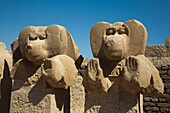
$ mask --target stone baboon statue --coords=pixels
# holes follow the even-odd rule
[[[57,25],[50,25],[52,26],[44,27],[36,27],[32,26],[26,27],[22,29],[19,35],[19,38],[13,42],[12,47],[13,53],[18,53],[13,56],[16,62],[13,67],[11,75],[14,80],[15,81],[19,81],[23,83],[25,85],[31,85],[37,83],[40,79],[41,86],[45,88],[49,86],[55,88],[62,88],[67,89],[67,88],[75,83],[78,71],[75,65],[75,62],[78,58],[80,56],[78,48],[75,43],[72,37],[65,27],[64,29],[64,27]],[[16,56],[19,55],[19,52],[21,56]]]
[[[130,20],[123,23],[121,22],[117,22],[113,24],[110,24],[106,22],[100,22],[94,25],[90,33],[90,41],[93,54],[94,58],[90,60],[87,66],[87,76],[84,77],[84,82],[87,92],[108,92],[109,88],[117,81],[119,82],[119,88],[131,93],[135,93],[139,92],[143,94],[158,96],[158,95],[163,93],[163,84],[158,71],[148,59],[144,55],[147,38],[147,33],[146,29],[143,24],[136,20]]]

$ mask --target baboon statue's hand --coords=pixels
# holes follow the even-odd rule
[[[103,72],[103,71],[100,66],[99,60],[98,58],[94,58],[88,62],[87,67],[87,75],[84,80],[85,82],[85,86],[88,92],[104,92],[106,93],[111,86],[112,85],[109,79],[104,77]]]

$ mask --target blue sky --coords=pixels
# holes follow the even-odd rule
[[[147,29],[148,33],[148,39],[147,44],[165,44],[165,38],[170,36],[170,0],[0,0],[0,20],[1,24],[0,29],[0,41],[5,43],[9,51],[11,42],[18,37],[19,33],[24,27],[29,26],[46,26],[54,24],[62,25],[62,26],[66,27],[73,37],[76,43],[79,48],[80,53],[86,58],[93,58],[90,46],[90,30],[94,24],[101,21],[105,21],[111,23],[117,22],[119,21],[124,22],[128,20],[135,19],[140,21],[144,24]]]

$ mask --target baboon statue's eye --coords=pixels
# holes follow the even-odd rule
[[[107,29],[106,31],[106,35],[114,35],[115,33],[115,29]]]
[[[37,40],[37,36],[35,37],[29,36],[29,40]]]
[[[40,34],[39,39],[42,40],[46,39],[46,36],[43,36],[41,35]]]
[[[119,29],[118,32],[118,34],[125,34],[125,29]]]

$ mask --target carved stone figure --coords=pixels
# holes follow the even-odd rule
[[[159,76],[159,72],[144,55],[147,37],[147,32],[145,27],[138,21],[134,20],[130,20],[124,23],[119,22],[112,24],[111,24],[104,22],[100,22],[94,25],[91,31],[90,38],[92,50],[94,57],[88,64],[88,80],[95,82],[102,85],[100,85],[100,89],[98,88],[99,86],[90,83],[89,88],[91,87],[96,87],[96,89],[102,91],[102,89],[106,93],[113,83],[114,85],[114,79],[118,77],[120,78],[120,84],[122,87],[126,87],[125,90],[135,92],[140,92],[144,94],[148,93],[153,95],[162,94],[163,92],[163,85],[162,81]],[[88,91],[92,90],[96,90],[92,88]]]
[[[76,85],[77,78],[78,72],[78,66],[81,64],[77,64],[77,59],[81,59],[79,52],[79,50],[70,34],[67,29],[62,26],[56,25],[52,25],[47,27],[43,27],[39,26],[39,27],[30,26],[23,29],[21,31],[18,38],[11,45],[13,54],[13,58],[14,64],[12,68],[11,75],[14,81],[12,89],[11,98],[10,111],[11,113],[20,112],[38,112],[59,113],[64,113],[64,112],[68,113],[70,110],[70,97],[69,90],[71,86]]]
[[[41,86],[45,88],[49,87],[48,86],[56,88],[62,88],[66,89],[70,86],[72,86],[75,82],[78,71],[75,65],[75,60],[77,60],[79,56],[78,48],[69,32],[63,27],[58,25],[50,25],[52,26],[44,27],[36,27],[32,26],[26,27],[20,32],[19,37],[18,39],[13,42],[12,47],[12,48],[14,56],[14,60],[17,61],[14,65],[12,69],[12,75],[11,73],[12,78],[16,81],[20,81],[25,85],[32,85],[36,83],[41,79]],[[21,53],[19,54],[14,54],[15,53]],[[18,55],[23,55],[21,56],[16,56]]]
[[[103,112],[131,112],[129,111],[136,112],[140,109],[139,94],[156,96],[160,96],[163,92],[164,87],[158,71],[148,59],[144,55],[147,38],[147,33],[146,29],[143,24],[136,20],[129,20],[124,23],[120,22],[117,22],[113,24],[110,24],[106,22],[100,22],[94,25],[91,30],[90,35],[90,41],[93,54],[94,58],[89,61],[87,65],[87,73],[84,77],[84,81],[83,83],[88,93],[88,97],[86,101],[86,111],[89,112],[94,109],[98,111]],[[104,96],[102,93],[107,93],[109,94]],[[114,103],[118,106],[116,107],[111,103]],[[112,109],[111,111],[107,111],[108,109]],[[110,99],[113,102],[109,102]],[[99,98],[105,98],[103,99]]]

